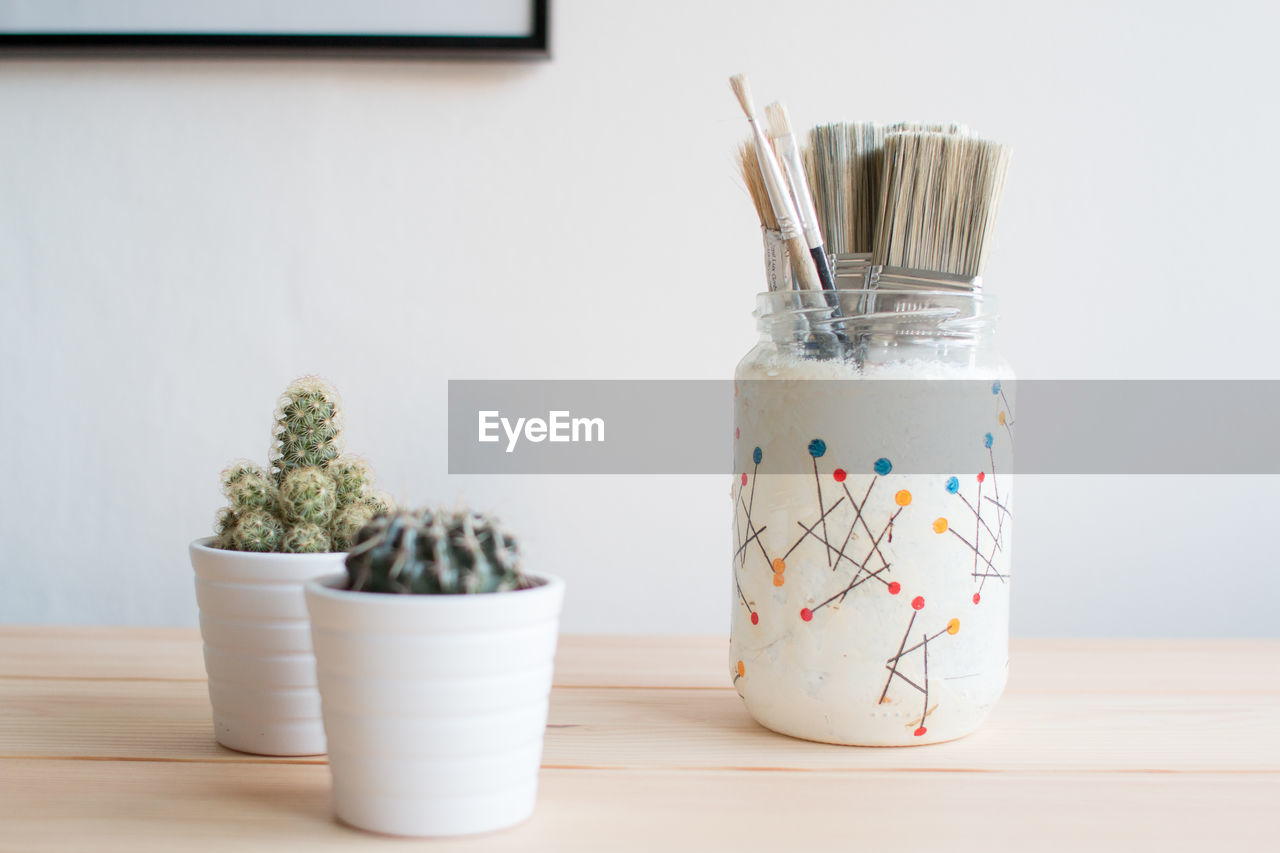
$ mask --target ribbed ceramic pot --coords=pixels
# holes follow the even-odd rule
[[[315,580],[306,587],[337,816],[352,826],[389,835],[450,836],[494,831],[526,820],[534,809],[564,585],[560,579],[545,575],[529,575],[540,585],[526,590],[474,595],[405,595],[347,591],[345,574]]]
[[[289,554],[230,551],[213,547],[211,537],[190,544],[216,741],[227,747],[247,753],[284,756],[324,754],[326,746],[303,586],[310,580],[342,569],[346,553]]]

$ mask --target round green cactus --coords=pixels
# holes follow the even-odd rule
[[[218,510],[215,519],[215,546],[224,549],[232,549],[232,533],[238,521],[236,514],[230,507],[223,507]]]
[[[342,407],[336,390],[318,377],[306,376],[292,382],[278,401],[274,433],[276,441],[271,454],[272,469],[278,483],[282,483],[286,475],[292,470],[305,467],[324,467],[340,456],[342,448]]]
[[[265,552],[279,551],[284,535],[284,526],[281,521],[269,512],[264,510],[251,510],[239,515],[235,526],[230,533],[230,540],[234,550]]]
[[[396,503],[390,494],[383,490],[372,490],[366,497],[361,500],[361,503],[371,509],[373,515],[384,514],[389,514],[395,511],[396,507]]]
[[[356,503],[339,510],[336,514],[331,528],[332,534],[332,543],[335,550],[348,550],[354,542],[357,534],[375,515],[375,510],[371,507],[364,503]]]
[[[247,476],[257,476],[266,477],[267,475],[263,468],[250,460],[242,459],[228,465],[221,473],[220,478],[223,494],[228,497],[231,487]]]
[[[317,524],[302,522],[289,527],[285,532],[281,550],[287,553],[317,553],[331,551],[331,537],[325,528]]]
[[[361,529],[346,561],[350,590],[357,591],[427,594],[465,594],[494,592],[524,588],[533,584],[519,572],[518,547],[515,538],[502,530],[496,519],[468,511],[422,509],[377,516]]]
[[[345,453],[328,464],[326,471],[333,477],[337,490],[337,508],[341,510],[358,502],[369,495],[372,489],[373,475],[369,464],[360,457]]]
[[[305,467],[291,470],[279,486],[279,503],[282,519],[291,524],[305,522],[327,527],[333,518],[337,504],[337,487],[332,477],[325,471],[316,467]]]
[[[228,485],[225,492],[233,509],[237,512],[245,512],[256,509],[275,511],[278,505],[279,495],[274,481],[264,472],[260,470],[256,472],[247,472]]]

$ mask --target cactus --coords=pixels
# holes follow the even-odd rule
[[[485,593],[526,588],[533,584],[519,572],[518,546],[514,538],[502,530],[495,519],[468,511],[420,509],[377,516],[359,531],[346,562],[350,590],[388,593],[447,594]]]
[[[342,407],[337,392],[327,383],[315,376],[305,376],[292,382],[278,401],[274,434],[276,440],[271,453],[272,470],[279,485],[290,471],[303,467],[324,467],[341,455]]]
[[[329,532],[322,526],[308,522],[301,522],[290,527],[286,530],[282,542],[281,550],[287,553],[309,553],[328,552],[331,547],[331,538]]]
[[[349,550],[354,543],[359,532],[374,516],[376,512],[374,508],[366,503],[359,502],[338,510],[332,525],[332,539],[333,547],[338,550]]]
[[[337,486],[331,476],[324,470],[314,467],[305,467],[292,469],[284,478],[279,489],[279,504],[283,520],[292,524],[309,523],[325,527],[332,521],[337,504]]]
[[[337,509],[342,510],[361,501],[371,494],[373,477],[368,462],[357,456],[346,454],[336,458],[328,464],[326,469],[335,482],[337,493]]]
[[[230,541],[234,550],[266,552],[279,551],[284,535],[284,527],[280,520],[267,510],[255,509],[242,514],[237,514],[237,521],[230,534]]]
[[[389,514],[395,511],[396,505],[394,500],[389,493],[381,490],[373,490],[367,497],[363,499],[362,503],[371,509],[374,515],[385,514]]]
[[[229,550],[233,549],[232,540],[232,533],[238,521],[236,514],[230,507],[223,507],[218,510],[215,520],[215,547]]]
[[[229,500],[232,511],[240,513],[255,509],[273,511],[278,501],[277,487],[271,477],[262,469],[252,463],[241,462],[233,465],[224,470],[222,477],[224,496]]]
[[[348,549],[361,528],[380,513],[391,512],[395,504],[386,493],[374,491],[372,470],[362,458],[342,454],[342,408],[336,391],[324,381],[310,375],[292,382],[278,401],[270,472],[248,460],[239,460],[222,471],[221,486],[229,505],[219,510],[215,523],[215,547],[232,550],[308,553]]]

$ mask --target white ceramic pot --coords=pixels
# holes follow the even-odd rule
[[[528,590],[474,595],[405,595],[347,591],[345,574],[314,581],[306,586],[337,816],[346,823],[367,830],[394,835],[447,836],[488,832],[526,820],[534,808],[564,584],[554,576],[530,575],[542,584]]]
[[[190,544],[216,741],[241,752],[270,755],[317,755],[326,750],[303,585],[310,580],[343,569],[346,553],[289,554],[230,551],[213,547],[211,537]]]

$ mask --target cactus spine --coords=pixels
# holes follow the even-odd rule
[[[519,570],[518,546],[514,537],[502,530],[496,519],[468,511],[422,509],[377,516],[361,529],[346,561],[350,590],[389,593],[435,594],[464,594],[493,592],[526,588],[532,584]]]
[[[380,512],[389,512],[394,505],[384,493],[374,491],[371,467],[361,458],[342,454],[343,409],[337,391],[318,377],[308,376],[293,381],[279,399],[276,411],[270,472],[245,459],[232,464],[222,472],[222,488],[229,505],[220,510],[215,524],[216,547],[234,550],[310,553],[349,548],[358,529]]]

